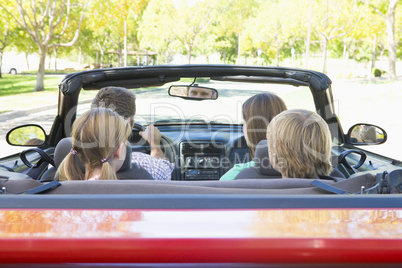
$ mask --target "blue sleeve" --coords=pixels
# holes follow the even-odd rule
[[[241,171],[249,167],[255,166],[255,162],[254,161],[250,161],[250,162],[238,164],[235,165],[223,175],[221,176],[220,180],[226,181],[229,180],[234,180],[234,179],[238,174]]]

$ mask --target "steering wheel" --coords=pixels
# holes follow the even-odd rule
[[[132,130],[132,134],[130,138],[130,142],[133,144],[143,145],[145,146],[149,146],[149,143],[143,139],[141,135],[139,133],[140,131],[144,131],[145,129],[145,127],[140,124],[136,123],[135,123]]]
[[[135,123],[132,130],[132,134],[129,139],[129,140],[133,147],[137,147],[138,151],[145,151],[145,153],[150,154],[150,150],[151,148],[149,143],[145,140],[142,137],[139,133],[140,131],[144,131],[146,128],[140,124],[136,123]],[[170,138],[162,134],[160,145],[163,152],[165,156],[169,162],[174,163],[175,161],[175,155],[173,147],[171,145],[173,141],[170,140]]]
[[[26,150],[25,150],[20,153],[20,158],[21,160],[27,167],[32,168],[39,167],[41,164],[45,162],[50,164],[53,166],[55,166],[54,159],[49,156],[46,152],[38,148],[31,148]],[[26,156],[28,153],[32,153],[35,152],[39,154],[40,155],[40,159],[39,160],[36,164],[32,164],[27,158]]]
[[[357,172],[354,170],[362,166],[367,158],[366,154],[362,151],[358,150],[347,150],[343,152],[338,156],[338,164],[342,164],[350,174],[353,174]],[[358,163],[353,166],[351,166],[349,162],[346,159],[346,157],[350,154],[356,154],[360,155],[360,159],[358,162]]]

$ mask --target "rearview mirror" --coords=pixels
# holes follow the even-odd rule
[[[196,86],[198,85],[188,86],[187,86],[174,85],[170,86],[169,91],[168,90],[170,96],[180,97],[185,99],[202,100],[208,99],[213,100],[217,99],[218,95],[218,93],[216,89]]]
[[[387,139],[387,133],[381,128],[377,126],[369,124],[356,124],[349,129],[347,136],[347,139],[351,145],[376,145],[385,143]]]
[[[46,136],[45,132],[41,126],[37,125],[31,124],[29,125],[25,125],[14,128],[7,133],[6,140],[8,144],[15,146],[24,146],[37,147],[42,145],[45,144]]]

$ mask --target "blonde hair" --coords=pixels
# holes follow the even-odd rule
[[[110,158],[122,143],[126,144],[127,139],[131,132],[131,128],[126,120],[115,112],[109,109],[103,108],[94,108],[81,115],[74,123],[72,129],[72,150],[65,158],[60,165],[55,176],[60,180],[81,180],[88,179],[87,177],[96,167],[101,166],[102,168],[99,180],[117,180],[116,174],[109,162]],[[84,175],[75,157],[79,157],[79,161],[90,168]]]
[[[278,96],[269,92],[258,94],[251,97],[245,101],[242,107],[243,113],[243,119],[247,127],[247,135],[249,142],[248,147],[249,145],[250,155],[253,159],[257,144],[262,140],[266,139],[266,133],[267,127],[269,123],[275,116],[283,111],[287,110],[285,102]]]
[[[281,172],[283,177],[294,178],[317,178],[320,176],[328,176],[332,169],[330,160],[331,154],[331,135],[327,123],[317,114],[310,111],[299,109],[295,109],[282,112],[272,120],[267,129],[267,137],[270,156],[270,160],[278,171]]]

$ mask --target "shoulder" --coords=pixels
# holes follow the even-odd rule
[[[148,154],[140,152],[132,152],[132,160],[138,159],[138,158],[142,159],[140,158],[148,159],[153,158]]]
[[[255,166],[255,162],[254,161],[250,161],[250,162],[235,164],[233,168],[237,170],[242,170],[246,168],[253,167]]]

